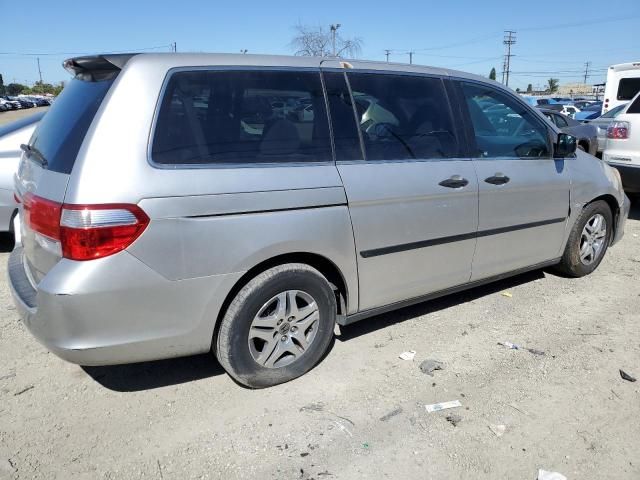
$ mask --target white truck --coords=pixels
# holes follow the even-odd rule
[[[619,105],[629,102],[640,90],[640,61],[613,65],[608,68],[602,111],[602,115]]]

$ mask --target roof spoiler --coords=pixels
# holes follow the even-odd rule
[[[137,54],[131,53],[129,54],[109,54],[89,56],[77,57],[68,59],[63,62],[63,67],[76,78],[87,81],[96,81],[110,79],[116,76],[129,60]]]

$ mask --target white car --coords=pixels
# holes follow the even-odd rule
[[[22,144],[27,144],[40,119],[44,116],[44,112],[41,112],[0,127],[0,232],[15,232],[13,221],[18,208],[14,198],[14,178],[22,152],[20,146]]]
[[[603,154],[603,160],[620,171],[624,188],[627,193],[637,196],[640,192],[640,92],[633,99],[615,118],[608,126],[606,143]]]
[[[575,114],[581,111],[580,109],[573,105],[563,105],[563,109],[562,109],[561,113],[572,118],[574,118]]]

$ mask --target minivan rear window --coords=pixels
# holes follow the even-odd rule
[[[617,99],[620,100],[631,100],[640,90],[640,76],[635,78],[624,78],[620,80],[618,88]]]
[[[73,79],[68,84],[54,102],[36,129],[29,143],[31,147],[44,157],[47,163],[47,169],[60,173],[70,174],[81,145],[95,115],[101,103],[113,82],[113,79],[98,81],[89,81]]]
[[[153,140],[151,156],[155,164],[172,165],[188,165],[323,162],[333,160],[324,96],[319,71],[287,71],[258,69],[236,71],[204,70],[175,72],[168,81],[158,115]]]

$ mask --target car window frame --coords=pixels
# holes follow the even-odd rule
[[[559,133],[561,133],[554,121],[549,121],[537,107],[531,107],[517,95],[507,90],[495,86],[490,83],[470,78],[460,77],[451,77],[451,81],[454,85],[457,91],[457,95],[460,108],[463,113],[463,123],[467,131],[467,135],[469,144],[469,154],[473,160],[496,161],[513,159],[524,160],[553,160],[555,144]],[[464,83],[491,89],[501,94],[518,103],[526,109],[532,116],[537,125],[546,130],[547,134],[546,138],[549,156],[539,157],[484,157],[478,156],[479,149],[476,142],[475,131],[468,108],[466,104],[466,97],[463,90]]]
[[[444,75],[415,71],[409,71],[366,69],[348,69],[330,68],[322,67],[321,71],[332,72],[342,71],[344,73],[352,104],[352,108],[354,115],[354,119],[360,142],[360,146],[362,153],[362,159],[354,160],[341,160],[336,162],[337,165],[343,164],[364,163],[374,164],[381,163],[433,162],[436,161],[449,161],[470,160],[466,154],[467,146],[467,140],[464,130],[459,127],[458,118],[454,110],[454,103],[451,99],[451,93],[449,88],[447,87],[448,77]],[[453,131],[456,137],[457,149],[457,155],[452,157],[417,158],[401,159],[368,159],[364,140],[360,126],[359,121],[358,113],[355,107],[353,92],[349,78],[349,74],[367,74],[416,77],[421,78],[432,78],[440,81],[451,120]],[[329,121],[331,125],[331,117]],[[333,139],[333,131],[331,134]]]
[[[331,125],[328,101],[321,68],[315,67],[239,65],[213,65],[209,66],[182,66],[168,69],[157,97],[147,143],[147,162],[151,167],[161,170],[185,170],[253,168],[298,167],[311,166],[328,166],[335,165],[335,150]],[[171,163],[173,164],[155,162],[152,157],[152,151],[160,112],[170,81],[175,74],[185,72],[203,72],[271,71],[288,72],[304,72],[317,74],[320,82],[325,108],[331,155],[331,160],[296,162],[287,161],[275,162],[228,162],[193,164]]]

